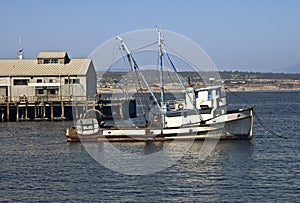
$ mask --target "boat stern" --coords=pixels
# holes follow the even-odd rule
[[[236,118],[234,119],[225,121],[224,132],[224,138],[231,139],[246,139],[250,140],[252,139],[253,131],[254,115],[253,108],[254,107],[250,106],[249,107],[233,111],[229,111],[228,114]]]

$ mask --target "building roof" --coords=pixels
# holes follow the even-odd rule
[[[5,60],[0,60],[0,77],[3,76],[39,76],[62,75],[86,75],[90,65],[92,65],[91,59],[71,59],[69,63],[65,64],[38,64],[37,59],[25,60],[9,60],[3,59]],[[40,53],[46,53],[45,51]],[[62,53],[61,51],[57,53]]]
[[[48,52],[40,52],[37,57],[38,59],[43,58],[43,59],[56,58],[64,58],[67,54],[68,53],[64,51],[60,52],[52,52],[46,51]]]

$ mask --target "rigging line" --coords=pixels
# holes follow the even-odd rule
[[[142,101],[141,100],[140,93],[139,89],[141,88],[137,81],[138,81],[137,74],[135,70],[135,65],[132,61],[131,59],[134,59],[131,57],[133,56],[129,54],[131,53],[126,53],[126,56],[128,61],[125,60],[125,57],[122,57],[123,60],[125,65],[126,65],[127,63],[130,68],[130,72],[133,74],[130,74],[135,86],[136,91],[138,95],[139,102],[141,107],[142,114],[144,117],[147,122],[147,120],[145,116],[145,112]],[[121,48],[120,44],[118,45],[120,46],[119,49],[120,51],[125,50]]]
[[[284,139],[288,139],[288,138],[284,136],[274,132],[273,130],[269,128],[259,116],[253,111],[253,115],[254,115],[258,122],[267,132],[271,133],[271,134]],[[232,91],[228,89],[230,88],[225,87],[225,91],[226,90],[239,99],[240,101],[246,105],[250,106],[252,106],[247,103],[239,96],[235,93]]]
[[[119,87],[122,91],[123,94],[125,98],[128,98],[128,95],[126,91],[116,83],[116,87]],[[125,57],[122,57],[122,60],[125,66],[130,66],[130,63],[129,65],[128,61],[125,60]],[[114,49],[115,51],[115,55],[116,56],[112,57],[112,61],[114,61],[117,54],[118,49]],[[112,62],[109,64],[111,64],[107,70],[107,71],[112,70],[112,68],[114,64]],[[105,71],[102,76],[104,78]],[[119,50],[122,50],[120,47],[119,45]],[[121,77],[123,77],[122,75]]]
[[[153,98],[154,98],[155,102],[159,108],[160,108],[159,104],[157,100],[157,99],[153,93],[153,92],[145,78],[142,73],[136,61],[130,51],[130,56],[133,62],[135,72],[137,72],[139,74],[143,81],[150,93]],[[145,102],[146,100],[148,110],[150,110],[150,107],[149,102],[145,95],[146,94],[142,94],[144,98]],[[138,81],[138,83],[141,89],[142,89],[142,87],[139,80]],[[137,77],[138,78],[138,75],[136,75]]]
[[[157,41],[152,43],[151,43],[142,47],[132,50],[131,53],[133,52],[140,51],[138,50],[144,49],[153,45],[157,43]]]
[[[156,70],[155,69],[156,73],[155,75],[156,77],[155,83],[156,82],[159,88],[160,84],[160,66],[159,68],[160,61],[159,56],[159,52],[157,52],[157,57]]]
[[[121,38],[125,39],[128,43],[128,41],[143,42],[148,42],[151,40],[142,38],[138,38],[135,36],[134,38],[126,36]]]
[[[127,53],[126,54],[127,60],[125,60],[125,56],[122,57],[123,63],[124,61],[125,66],[127,65],[129,66],[131,71],[132,71],[133,74],[134,71],[134,64],[132,64],[132,62],[131,58],[133,58],[132,55],[131,55]],[[138,93],[138,86],[136,80],[135,80],[136,78],[132,76],[132,74],[130,74],[134,83],[135,83],[135,87]],[[125,50],[122,48],[122,44],[121,43],[117,43],[119,44],[119,50],[121,51],[121,55],[123,55],[122,50]]]
[[[231,93],[232,94],[236,97],[243,103],[248,106],[252,106],[251,105],[244,101],[240,96],[233,92],[234,91],[229,90],[229,88],[225,87],[224,89]]]
[[[121,49],[122,51],[121,44],[119,43],[115,43],[118,45],[118,49],[114,46],[111,54],[111,60],[109,61],[112,61],[108,64],[111,64],[108,68],[107,70],[110,70],[114,64],[116,62],[114,61],[117,55],[118,51],[118,50],[122,53]],[[124,58],[123,56],[122,58]]]
[[[147,86],[150,92],[154,99],[155,97],[149,86],[147,82],[143,76],[140,72],[139,67],[136,62],[133,56],[129,50],[121,37],[117,36],[116,39],[119,40],[122,46],[122,50],[126,51],[128,60],[129,61],[131,65],[131,69],[134,70],[137,79],[138,79],[138,75],[137,72],[138,70],[141,76],[144,81],[144,82]],[[137,91],[139,99],[140,99],[141,106],[142,112],[143,110],[143,115],[146,122],[147,124],[148,122],[148,121],[145,115],[145,113],[143,105],[141,101],[141,96],[140,98],[139,94],[140,96],[139,91]],[[138,80],[138,85],[141,87],[140,81]],[[150,110],[149,105],[147,102],[148,107],[149,111]],[[148,102],[149,101],[145,98],[145,102],[146,101]],[[146,96],[143,94],[144,98]]]
[[[255,112],[253,112],[253,113],[256,118],[258,122],[265,130],[274,135],[284,139],[289,139],[286,137],[276,133],[265,124],[260,117],[257,116]]]
[[[142,112],[142,114],[144,117],[147,122],[147,120],[145,116],[145,112],[142,101],[140,95],[141,86],[139,80],[138,81],[138,76],[136,71],[135,64],[132,60],[133,60],[131,55],[130,57],[130,54],[127,54],[128,61],[130,62],[132,74],[134,71],[135,77],[132,77],[134,81],[139,100]]]
[[[150,87],[143,75],[137,64],[137,63],[134,58],[132,58],[134,65],[136,68],[136,69],[141,77],[146,86],[149,91],[151,95],[155,101],[158,107],[159,107],[159,103],[158,103],[157,99],[153,93],[153,92]],[[148,106],[150,106],[148,102],[148,100],[145,95],[146,94],[143,94],[144,98],[147,103],[148,110],[150,110],[150,107]]]
[[[135,71],[138,71],[143,81],[146,85],[151,94],[151,96],[155,99],[158,106],[159,106],[159,105],[156,98],[151,89],[140,70],[138,65],[137,64],[137,63],[134,58],[131,51],[129,51],[127,47],[123,41],[123,39],[119,37],[116,38],[120,41],[123,48],[123,51],[124,49],[132,60],[133,62],[133,67]],[[145,94],[144,97],[145,101],[147,101],[148,109],[150,109],[149,106],[148,100],[145,98]],[[140,83],[139,84],[141,87]]]
[[[164,54],[160,53],[162,54],[159,54],[160,62],[160,74],[161,90],[161,110],[163,110],[163,106],[166,104],[164,104],[165,102],[165,98],[164,91],[165,93],[164,87],[165,89],[164,85],[165,85],[164,79],[163,66],[162,58]]]
[[[176,51],[170,47],[166,44],[164,42],[164,46],[166,46],[168,48],[183,59],[183,60],[195,69],[197,70],[197,66],[190,61],[186,59],[186,58],[181,55]],[[205,71],[202,69],[200,69],[200,67],[198,68],[202,71]]]
[[[133,64],[133,70],[135,73],[135,77],[136,75],[137,82],[139,89],[137,89],[138,95],[141,105],[142,113],[146,121],[147,122],[148,122],[147,117],[146,119],[144,107],[141,99],[141,95],[143,96],[144,100],[146,103],[147,108],[148,112],[150,110],[150,106],[148,100],[145,95],[144,93],[140,93],[141,90],[142,92],[142,87],[141,83],[139,79],[139,74],[140,76],[150,92],[153,97],[153,94],[150,87],[144,77],[140,70],[138,65],[137,64],[137,63],[133,57],[131,53],[130,52],[129,56]],[[155,100],[155,97],[154,98]]]
[[[199,116],[200,120],[203,121],[203,119],[195,103],[188,93],[187,90],[182,81],[180,78],[180,77],[176,68],[168,53],[166,51],[167,58],[168,63],[170,63],[172,68],[173,68],[174,71],[176,76],[180,83],[185,93],[188,97],[189,99],[192,103],[196,111]]]
[[[183,89],[186,89],[183,83],[178,74],[178,72],[175,66],[168,53],[166,51],[167,60],[169,64],[170,62],[169,66],[170,64],[173,70],[174,70],[175,74],[181,85]]]
[[[156,76],[157,80],[156,81],[158,85],[159,88],[161,86],[160,81],[160,54],[161,53],[157,52],[157,57],[156,72]],[[162,118],[162,103],[159,103],[157,102],[159,110],[159,114],[161,120]],[[162,122],[158,122],[160,123],[160,127],[163,128],[163,124]]]
[[[114,64],[112,63],[114,62],[118,52],[118,48],[119,48],[120,51],[121,48],[119,42],[118,45],[120,47],[117,48],[116,46],[113,46],[112,55],[111,56],[111,60],[110,64]]]

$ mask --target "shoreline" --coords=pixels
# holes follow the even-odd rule
[[[260,92],[264,91],[268,92],[275,91],[281,92],[290,91],[300,91],[300,88],[279,88],[261,87],[232,87],[222,86],[232,92]],[[97,91],[97,93],[101,94],[102,93],[123,93],[123,91],[119,89],[109,88],[98,88]],[[170,89],[165,92],[181,92],[177,90],[179,89]],[[133,89],[131,89],[126,93],[132,93],[137,91]],[[157,90],[152,91],[155,93],[159,93],[161,91]],[[148,91],[141,91],[144,92],[150,92]],[[198,89],[197,87],[196,89]]]

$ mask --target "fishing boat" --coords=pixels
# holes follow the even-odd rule
[[[118,36],[116,38],[120,45],[120,50],[125,53],[125,58],[130,68],[130,72],[136,81],[135,84],[137,101],[141,101],[141,97],[150,96],[143,100],[149,103],[145,108],[144,103],[137,104],[137,108],[141,108],[140,119],[144,120],[144,124],[137,124],[131,121],[129,125],[125,125],[127,121],[119,120],[111,124],[103,118],[96,117],[84,117],[75,121],[75,125],[71,127],[67,128],[65,136],[68,142],[87,141],[114,141],[121,142],[132,141],[139,142],[152,141],[191,140],[220,139],[252,139],[253,123],[253,106],[231,110],[227,110],[226,97],[222,85],[213,85],[199,88],[195,88],[185,83],[180,76],[178,70],[172,57],[164,47],[164,42],[161,32],[157,30],[157,38],[156,42],[158,54],[158,70],[160,73],[159,95],[152,90],[152,86],[148,83],[134,56],[126,44],[122,37]],[[163,68],[164,64],[168,64],[178,82],[182,90],[177,90],[184,96],[180,99],[166,99],[167,92],[164,78],[166,74]],[[167,63],[162,62],[167,59]],[[99,111],[95,109],[95,114]]]

